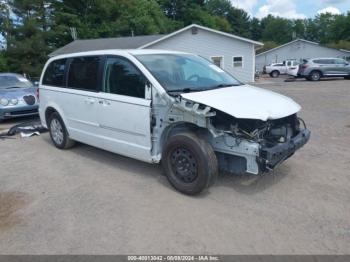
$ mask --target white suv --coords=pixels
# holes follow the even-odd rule
[[[234,173],[248,173],[257,175],[271,170],[291,155],[308,141],[310,133],[296,115],[301,107],[289,98],[269,91],[242,84],[227,73],[207,60],[195,55],[177,52],[149,50],[104,50],[57,56],[52,58],[46,63],[40,81],[40,117],[43,125],[48,127],[53,143],[57,148],[64,149],[71,147],[77,141],[140,160],[153,163],[161,163],[169,181],[178,190],[187,194],[197,194],[214,182],[219,170]]]

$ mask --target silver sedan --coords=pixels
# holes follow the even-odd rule
[[[12,73],[0,73],[0,122],[5,119],[18,117],[29,116],[38,114],[38,88],[33,85],[33,83],[21,75]]]

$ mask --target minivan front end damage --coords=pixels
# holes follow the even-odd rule
[[[310,137],[310,132],[306,127],[304,121],[297,117],[296,113],[282,118],[270,120],[246,119],[238,118],[211,107],[182,98],[176,98],[169,109],[165,111],[166,105],[162,110],[158,110],[157,119],[161,126],[154,125],[154,130],[157,134],[175,132],[171,127],[183,122],[182,129],[187,124],[191,124],[196,127],[195,133],[211,144],[217,156],[219,167],[221,171],[239,174],[249,173],[258,175],[272,170],[289,157],[297,150],[307,143]],[[162,143],[159,141],[158,146]],[[159,150],[161,153],[161,146]]]
[[[273,169],[292,155],[308,141],[310,137],[310,132],[306,127],[303,121],[295,114],[278,119],[264,121],[253,119],[238,119],[225,113],[218,111],[215,116],[211,120],[212,127],[223,134],[220,136],[214,137],[212,143],[214,149],[218,154],[219,165],[222,170],[234,173],[245,173],[258,174],[267,172]]]

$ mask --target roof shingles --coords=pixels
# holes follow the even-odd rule
[[[49,54],[50,57],[59,55],[64,54],[79,52],[93,51],[97,50],[112,49],[135,49],[140,47],[146,44],[155,41],[165,36],[163,35],[149,35],[147,36],[121,37],[113,38],[88,39],[86,40],[76,40],[60,48]]]

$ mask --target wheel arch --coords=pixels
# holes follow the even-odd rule
[[[66,120],[62,111],[58,106],[52,105],[48,105],[45,110],[44,113],[45,121],[47,128],[49,128],[48,125],[49,118],[52,113],[58,113],[65,125],[67,129],[68,134],[69,132]]]
[[[322,70],[316,69],[314,69],[310,71],[309,76],[310,78],[313,72],[317,72],[320,73],[320,76],[323,77],[323,74]]]
[[[178,122],[170,125],[165,128],[162,133],[159,142],[159,152],[161,156],[167,141],[170,137],[182,132],[190,132],[194,133],[198,136],[203,138],[209,135],[211,136],[211,134],[208,129],[199,126],[193,123],[189,122]]]
[[[273,73],[276,72],[277,72],[277,76],[279,76],[281,74],[280,70],[276,69],[274,69],[270,72],[270,76],[273,76]]]
[[[50,116],[54,113],[56,112],[58,113],[56,109],[50,106],[46,108],[45,113],[45,120],[47,125],[48,125],[48,121]]]

